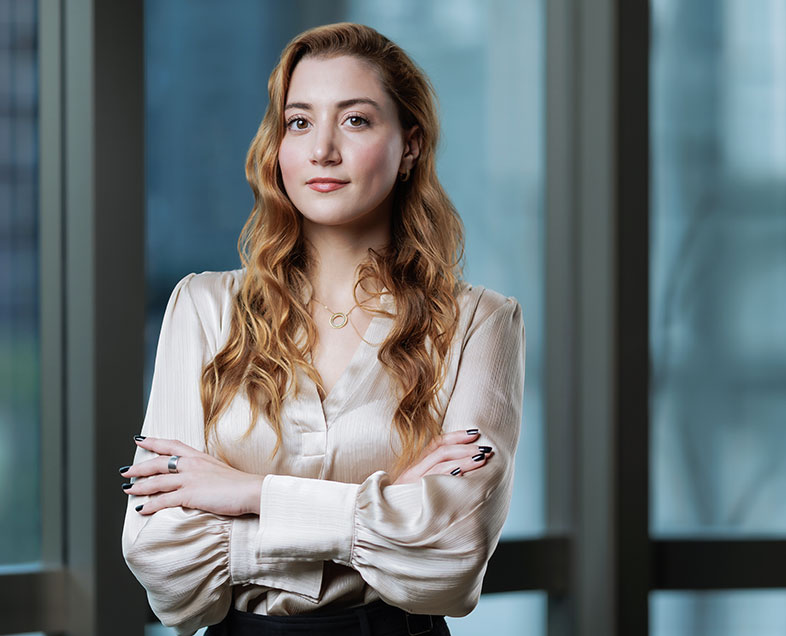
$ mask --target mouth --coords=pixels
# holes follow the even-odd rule
[[[341,188],[348,184],[349,181],[333,178],[326,178],[319,177],[308,180],[306,183],[311,189],[320,192],[330,192]]]

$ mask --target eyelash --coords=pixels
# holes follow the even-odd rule
[[[370,125],[369,120],[364,116],[357,114],[350,114],[343,120],[346,122],[352,119],[356,119],[361,121],[361,125],[355,126],[350,126],[350,128],[362,128]],[[300,121],[309,122],[303,117],[298,115],[292,117],[286,121],[286,128],[296,132],[302,132],[307,129],[292,128],[292,125],[296,122]]]

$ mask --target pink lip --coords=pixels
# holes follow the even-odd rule
[[[328,192],[342,188],[350,182],[332,178],[314,178],[307,181],[307,185],[312,189],[319,192]]]

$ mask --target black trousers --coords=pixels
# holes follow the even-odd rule
[[[388,605],[381,601],[377,601],[368,605],[332,612],[321,612],[298,616],[265,616],[231,609],[222,622],[207,629],[206,636],[289,636],[293,635],[310,636],[451,636],[443,616],[414,615]]]

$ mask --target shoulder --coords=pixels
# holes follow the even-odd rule
[[[223,271],[204,271],[200,273],[189,273],[178,282],[171,295],[169,303],[171,308],[185,297],[185,302],[197,316],[210,340],[215,340],[223,333],[230,324],[234,298],[240,289],[245,273],[244,269]]]
[[[515,297],[505,295],[492,289],[479,285],[474,285],[464,282],[457,298],[459,306],[460,322],[466,331],[468,336],[481,325],[491,320],[518,325],[523,330],[522,308]]]
[[[235,296],[239,290],[245,273],[244,269],[223,271],[204,271],[200,273],[191,273],[183,277],[176,286],[174,290],[185,289],[199,310],[200,306],[206,308],[212,305],[221,305]]]

